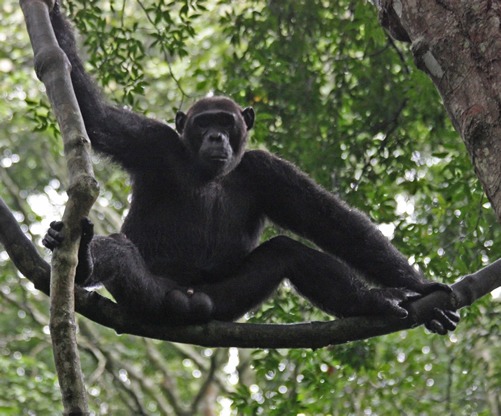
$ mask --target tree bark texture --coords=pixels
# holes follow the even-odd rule
[[[34,52],[35,68],[38,77],[45,85],[50,102],[61,130],[69,173],[68,202],[63,216],[65,239],[61,247],[54,251],[51,270],[50,285],[51,304],[50,309],[50,326],[54,357],[66,415],[88,414],[87,399],[76,339],[74,280],[80,235],[80,219],[87,215],[98,194],[98,185],[94,178],[90,156],[90,144],[73,90],[70,74],[71,67],[65,54],[60,48],[53,32],[48,12],[53,6],[53,0],[21,0],[20,4],[24,14],[28,31]],[[32,260],[34,253],[29,253]],[[47,281],[43,286],[50,286]]]
[[[411,49],[418,67],[428,74],[441,94],[446,108],[455,128],[459,132],[465,143],[476,172],[499,220],[501,219],[501,2],[494,0],[377,0],[376,5],[379,11],[380,21],[396,39],[411,42]]]

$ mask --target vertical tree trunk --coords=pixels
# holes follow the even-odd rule
[[[428,74],[441,94],[446,108],[455,128],[461,135],[465,143],[478,177],[499,219],[501,220],[501,26],[501,2],[494,0],[475,0],[469,1],[447,0],[377,0],[376,5],[379,11],[381,22],[396,39],[412,42],[411,49],[418,67]]]
[[[98,194],[98,186],[93,176],[92,164],[89,153],[90,145],[73,89],[70,75],[71,67],[65,54],[59,47],[50,22],[49,11],[53,6],[53,0],[21,0],[20,4],[23,11],[35,58],[35,69],[39,78],[44,84],[62,133],[69,174],[68,202],[63,217],[65,228],[65,239],[61,247],[54,251],[51,271],[50,294],[51,298],[50,317],[50,326],[54,357],[65,410],[65,414],[79,415],[88,413],[87,399],[76,339],[74,280],[80,236],[80,219],[87,215]]]

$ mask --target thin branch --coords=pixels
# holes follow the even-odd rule
[[[125,369],[123,363],[123,359],[118,359],[116,354],[110,354],[100,343],[98,337],[90,325],[80,322],[80,335],[83,342],[82,348],[86,349],[95,358],[97,367],[96,371],[104,372],[105,371],[109,374],[113,381],[117,386],[117,391],[123,403],[130,409],[133,414],[138,414],[145,415],[147,414],[142,398],[142,394],[138,394],[137,389],[133,388],[132,383],[129,383],[130,379],[124,379],[120,374],[120,369]]]
[[[216,384],[216,370],[221,366],[220,358],[222,350],[218,350],[211,356],[210,363],[209,371],[205,375],[205,379],[194,399],[191,406],[192,414],[198,411],[201,403],[206,397],[209,391],[210,387]]]
[[[162,384],[163,388],[162,390],[173,410],[176,415],[185,414],[186,410],[182,408],[181,401],[178,392],[178,388],[175,377],[171,375],[168,367],[163,357],[151,340],[145,340],[146,351],[149,358],[152,362],[157,370],[161,372],[163,379]]]
[[[27,28],[34,53],[35,69],[38,77],[45,85],[50,102],[61,130],[69,174],[68,202],[63,217],[66,236],[61,248],[55,250],[52,259],[52,275],[49,280],[45,279],[43,284],[45,289],[50,285],[51,302],[50,311],[50,326],[54,357],[66,414],[88,414],[87,400],[76,340],[76,326],[74,316],[74,278],[77,262],[77,255],[80,236],[80,219],[88,214],[98,194],[98,186],[93,174],[90,156],[90,145],[74,92],[70,76],[71,66],[65,54],[59,46],[53,31],[48,11],[54,6],[53,0],[21,0],[20,4],[25,17]],[[38,261],[39,268],[45,271],[49,265]]]
[[[142,396],[148,394],[155,402],[158,406],[158,410],[165,415],[172,415],[172,407],[161,393],[154,381],[149,377],[136,365],[130,365],[127,361],[121,360],[118,354],[113,350],[107,350],[102,350],[109,361],[119,364],[120,368],[126,371],[129,379],[135,382],[142,392]],[[143,413],[147,414],[144,397],[141,401],[141,408],[145,409]]]

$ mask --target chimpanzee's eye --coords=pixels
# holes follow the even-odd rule
[[[210,114],[201,114],[195,117],[194,124],[200,128],[208,128],[212,123],[213,116]]]
[[[194,121],[194,125],[201,129],[205,129],[211,127],[218,127],[226,129],[229,129],[233,127],[235,123],[235,117],[232,113],[228,112],[220,111],[222,112],[217,112],[203,113],[195,116]]]
[[[222,127],[227,128],[231,128],[234,124],[235,120],[233,114],[227,113],[219,113],[218,116],[218,124]]]

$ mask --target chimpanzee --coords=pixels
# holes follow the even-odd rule
[[[245,150],[249,130],[254,126],[253,108],[241,108],[229,98],[216,96],[199,100],[185,113],[176,114],[176,131],[164,123],[106,104],[79,59],[71,26],[57,4],[51,14],[52,24],[60,46],[66,53],[72,65],[72,81],[93,148],[119,164],[131,175],[133,197],[120,234],[93,236],[93,226],[87,218],[82,221],[82,234],[76,283],[87,287],[101,283],[110,291],[120,305],[144,319],[183,324],[236,319],[269,297],[284,278],[288,278],[297,291],[325,312],[338,316],[379,315],[408,316],[403,304],[409,297],[438,290],[451,290],[447,285],[426,281],[364,215],[322,188],[291,164],[265,151]],[[285,236],[276,237],[258,245],[266,219],[314,243],[323,251],[318,250]],[[437,310],[435,319],[426,325],[435,332],[444,333],[455,328],[458,318],[453,311]],[[64,238],[61,222],[53,222],[44,240],[45,246],[53,250]],[[376,283],[378,287],[370,287],[366,281]]]

